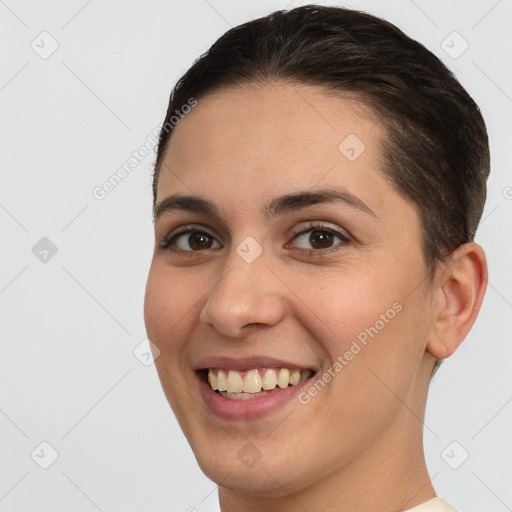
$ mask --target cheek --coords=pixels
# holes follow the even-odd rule
[[[342,421],[347,427],[368,424],[368,431],[362,429],[359,435],[364,436],[392,421],[404,409],[401,400],[408,401],[414,376],[423,357],[429,325],[427,316],[424,312],[424,299],[420,288],[411,293],[411,287],[406,285],[406,279],[382,280],[370,276],[366,279],[346,279],[341,286],[333,285],[329,287],[331,300],[325,300],[325,317],[336,334],[328,349],[331,360],[340,362],[334,370],[336,376],[333,380],[332,392],[337,396],[349,397],[352,419],[345,418],[346,408],[334,408],[330,413],[335,421]]]
[[[393,396],[379,378],[383,379],[393,390],[405,390],[423,354],[423,339],[425,335],[426,318],[422,314],[421,292],[410,293],[405,276],[373,271],[367,267],[364,272],[332,271],[329,275],[312,277],[299,281],[295,290],[304,303],[303,311],[311,318],[311,322],[305,326],[324,348],[330,362],[323,370],[335,375],[331,389],[344,394],[349,393],[353,398],[358,397],[363,407],[360,413],[365,414],[365,405],[369,401],[376,404],[383,403]]]
[[[320,275],[311,276],[302,280],[297,286],[296,293],[303,300],[304,304],[316,320],[317,327],[316,337],[322,343],[333,359],[348,350],[353,340],[359,339],[362,343],[376,333],[387,330],[390,324],[396,321],[400,307],[399,303],[399,293],[393,289],[397,286],[378,278],[373,279],[369,268],[364,272],[348,272],[345,268]]]
[[[147,280],[144,303],[144,319],[148,338],[157,346],[160,352],[155,361],[155,366],[165,394],[182,429],[187,430],[186,417],[183,413],[186,408],[186,396],[182,391],[186,385],[183,381],[183,374],[180,370],[184,363],[180,351],[185,335],[185,329],[189,328],[186,321],[191,305],[185,298],[185,291],[177,278],[157,263],[152,264]]]
[[[155,343],[161,351],[167,350],[179,343],[180,338],[179,334],[187,326],[187,317],[193,314],[193,306],[200,300],[201,293],[194,294],[190,291],[195,289],[192,279],[180,279],[174,274],[161,268],[157,264],[153,264],[149,273],[146,288],[144,304],[144,316],[146,329],[149,339]]]
[[[144,316],[146,331],[149,339],[157,345],[161,350],[162,334],[167,325],[168,321],[164,306],[168,299],[168,292],[166,288],[163,284],[157,273],[152,266],[147,280],[144,303]]]

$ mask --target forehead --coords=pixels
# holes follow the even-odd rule
[[[198,105],[175,126],[165,157],[158,185],[158,201],[175,191],[193,192],[202,195],[224,187],[227,195],[229,190],[255,197],[322,185],[339,185],[352,190],[375,204],[380,203],[379,188],[386,185],[379,171],[381,167],[381,143],[384,131],[372,109],[353,95],[331,91],[318,86],[274,83],[224,89],[198,99]]]
[[[299,140],[304,143],[316,146],[322,144],[337,150],[338,144],[351,132],[371,143],[381,135],[382,128],[379,123],[379,118],[370,107],[352,94],[334,91],[318,86],[299,84],[273,83],[269,84],[248,84],[244,86],[222,89],[199,99],[198,104],[174,129],[169,148],[171,152],[181,149],[191,157],[191,148],[197,150],[199,144],[202,151],[226,152],[231,155],[236,153],[237,147],[233,147],[232,143],[257,145],[274,155],[280,148],[285,154],[287,147],[282,144]]]

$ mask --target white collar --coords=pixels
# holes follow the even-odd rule
[[[404,512],[458,512],[455,508],[442,498],[438,496],[429,500],[416,506],[416,507],[407,510]]]

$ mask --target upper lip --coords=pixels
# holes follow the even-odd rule
[[[201,359],[197,364],[193,366],[196,371],[212,368],[220,368],[229,370],[244,371],[260,368],[285,368],[290,369],[313,370],[316,374],[317,370],[315,365],[299,363],[288,360],[256,355],[255,356],[240,358],[229,356],[212,356]]]

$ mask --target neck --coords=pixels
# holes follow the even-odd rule
[[[289,512],[300,510],[315,510],[315,512],[338,512],[356,509],[360,512],[399,512],[408,510],[436,496],[426,465],[423,448],[423,422],[427,390],[418,401],[418,394],[412,410],[404,406],[401,414],[382,435],[375,439],[357,456],[346,465],[336,469],[327,476],[296,492],[290,493],[282,486],[282,495],[270,497],[220,486],[219,491],[219,499],[222,512],[266,512],[270,510]]]

